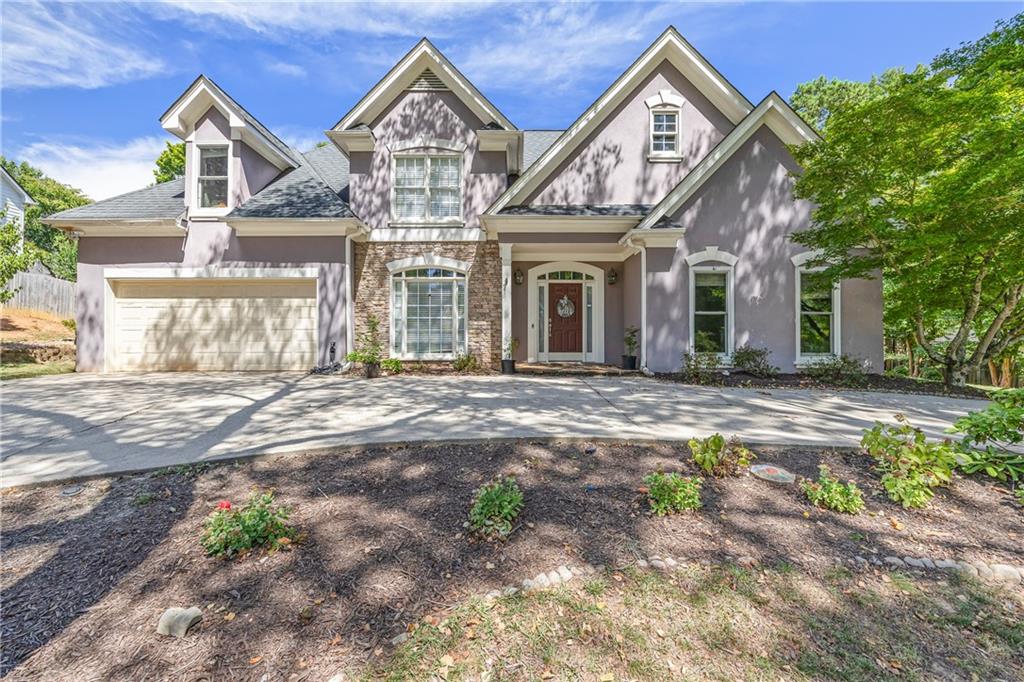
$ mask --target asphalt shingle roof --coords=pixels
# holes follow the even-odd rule
[[[312,163],[307,161],[304,165],[281,176],[229,214],[228,218],[350,218],[355,216],[348,205],[325,181],[315,169]]]
[[[48,219],[68,220],[73,219],[110,219],[147,220],[176,219],[184,210],[184,178],[179,178],[97,202],[70,209],[51,215]]]
[[[579,204],[577,205],[526,205],[508,206],[498,212],[502,215],[543,216],[576,216],[641,217],[649,213],[653,206],[646,204]]]
[[[523,171],[527,170],[565,131],[560,130],[523,130]]]

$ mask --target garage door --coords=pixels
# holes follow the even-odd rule
[[[198,280],[120,281],[111,283],[114,297],[112,369],[119,371],[144,370],[304,370],[315,366],[317,329],[316,280],[284,280]]]

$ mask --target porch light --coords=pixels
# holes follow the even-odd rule
[[[609,286],[613,285],[617,282],[618,275],[617,271],[612,267],[607,274],[607,282]]]
[[[521,269],[517,268],[514,273],[513,277],[515,285],[522,285],[524,280],[524,276]]]

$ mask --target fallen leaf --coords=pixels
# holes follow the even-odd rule
[[[450,655],[446,654],[441,656],[439,660],[440,665],[446,667],[450,667],[454,665],[454,658]]]
[[[894,517],[890,517],[889,521],[891,526],[898,531],[904,529],[904,524]]]
[[[263,658],[262,655],[258,655],[249,659],[250,666],[251,665],[256,665],[261,662]]]
[[[541,678],[542,680],[546,680],[554,678],[556,676],[549,670],[544,670],[541,674]]]
[[[605,673],[599,678],[599,682],[614,682],[614,673]]]
[[[235,619],[236,615],[234,612],[230,612],[223,616],[224,620],[229,622]]]

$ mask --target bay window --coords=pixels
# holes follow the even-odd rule
[[[461,156],[447,155],[403,155],[395,157],[393,216],[397,222],[419,223],[426,222],[459,222],[461,218]]]
[[[466,307],[466,274],[451,269],[431,267],[404,270],[392,273],[391,338],[391,357],[414,359],[449,359],[467,352]]]

